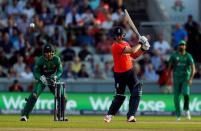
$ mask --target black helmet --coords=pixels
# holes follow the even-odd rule
[[[52,46],[53,45],[47,44],[43,47],[43,53],[45,53],[54,52],[54,50]]]
[[[47,60],[51,60],[53,58],[54,54],[54,50],[52,45],[48,44],[46,44],[43,48],[43,55]]]
[[[115,27],[113,31],[113,35],[116,37],[117,36],[125,35],[123,28],[119,26],[118,26],[116,27]]]

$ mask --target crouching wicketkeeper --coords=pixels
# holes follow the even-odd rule
[[[36,82],[34,88],[32,92],[28,98],[24,108],[22,111],[21,118],[20,120],[23,121],[28,121],[29,115],[33,108],[39,96],[45,88],[47,85],[53,94],[55,94],[55,84],[53,84],[57,81],[59,81],[63,71],[62,66],[62,64],[59,57],[54,55],[54,50],[52,46],[48,44],[44,46],[43,51],[43,55],[38,58],[35,65],[34,70],[34,76],[36,80]],[[63,110],[65,110],[66,101],[66,97],[65,95],[65,100]]]

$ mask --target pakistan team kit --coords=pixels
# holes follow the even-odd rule
[[[54,51],[52,46],[50,45],[45,45],[43,51],[43,56],[39,57],[36,62],[34,69],[34,76],[36,80],[33,91],[32,92],[28,98],[24,108],[24,110],[22,110],[21,119],[21,121],[27,121],[32,110],[38,98],[45,88],[45,87],[49,87],[49,88],[51,92],[55,97],[54,103],[55,101],[54,111],[55,115],[54,120],[62,120],[66,119],[64,117],[66,102],[67,102],[65,94],[65,85],[60,80],[62,73],[63,73],[62,64],[59,57],[54,55],[53,51]]]
[[[172,67],[173,71],[173,76],[174,98],[175,110],[176,116],[178,119],[179,121],[181,114],[181,110],[180,103],[181,99],[180,95],[183,94],[184,98],[184,104],[183,108],[186,113],[187,113],[188,117],[188,119],[190,119],[189,104],[190,86],[188,82],[189,78],[190,79],[192,71],[191,69],[191,65],[194,65],[194,61],[191,55],[187,52],[186,52],[183,54],[179,53],[179,51],[176,51],[170,58],[169,62]],[[180,43],[180,46],[182,46],[182,43]]]

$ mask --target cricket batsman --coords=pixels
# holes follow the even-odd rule
[[[169,60],[169,70],[172,70],[173,72],[173,81],[174,99],[175,110],[176,116],[176,120],[180,120],[181,113],[180,100],[180,95],[183,94],[184,98],[184,107],[183,107],[186,116],[190,121],[191,117],[189,109],[189,103],[190,87],[192,83],[193,78],[195,73],[195,66],[194,61],[191,55],[187,52],[186,51],[186,43],[183,39],[179,44],[178,49],[174,54],[172,54]]]
[[[38,98],[45,88],[47,85],[54,96],[55,92],[55,82],[60,80],[63,71],[62,66],[62,64],[59,57],[55,55],[54,54],[54,50],[52,46],[48,44],[46,44],[43,48],[43,55],[38,58],[35,65],[34,70],[34,76],[36,80],[33,91],[28,98],[24,108],[22,111],[21,117],[20,121],[28,121],[29,115],[31,112]],[[61,109],[65,110],[66,100],[65,98],[65,104],[62,106],[65,106]],[[66,99],[66,96],[65,97]]]
[[[133,68],[133,64],[132,59],[134,59],[140,56],[141,55],[150,48],[150,44],[145,36],[141,36],[139,39],[139,43],[133,47],[130,46],[128,42],[124,41],[125,34],[122,27],[119,26],[114,28],[113,32],[114,36],[114,41],[112,45],[112,52],[114,64],[114,73],[115,87],[116,91],[115,95],[108,112],[104,119],[105,122],[109,122],[111,121],[113,116],[116,114],[126,98],[124,94],[126,86],[128,86],[130,93],[129,105],[129,109],[127,115],[127,122],[136,122],[135,114],[136,114],[138,106],[140,101],[140,97],[142,94],[142,84],[138,79],[136,74]]]

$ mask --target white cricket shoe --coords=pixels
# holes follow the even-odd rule
[[[190,110],[189,112],[189,110],[185,112],[186,118],[186,119],[191,120]]]
[[[20,121],[24,121],[27,122],[28,120],[26,116],[21,116]]]
[[[111,122],[112,118],[112,115],[107,115],[104,117],[104,121],[108,123]]]
[[[136,122],[136,118],[134,116],[130,116],[128,120],[126,121],[129,122]]]
[[[176,121],[180,121],[182,119],[180,117],[176,117]]]

